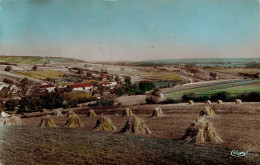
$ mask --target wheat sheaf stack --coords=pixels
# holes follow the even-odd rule
[[[96,117],[97,115],[93,109],[91,111],[90,109],[87,113],[87,117]]]
[[[129,117],[133,115],[133,113],[131,109],[129,108],[125,108],[125,111],[124,109],[122,117]]]
[[[153,111],[153,113],[151,117],[164,117],[165,116],[161,108],[160,107],[156,107]]]
[[[109,131],[116,130],[116,128],[113,124],[110,118],[105,116],[103,116],[98,120],[97,121],[96,126],[93,128],[98,130]]]
[[[193,121],[187,129],[185,134],[182,138],[182,140],[187,140],[188,138],[192,141],[194,141],[197,143],[195,144],[212,143],[219,143],[224,142],[216,131],[213,125],[208,119],[211,117],[216,116],[214,111],[212,108],[208,107],[204,107],[200,112],[199,117],[196,118],[194,122]]]
[[[132,115],[127,122],[124,127],[121,131],[123,133],[128,133],[145,134],[151,134],[151,131],[150,130],[143,120],[143,119],[140,118],[135,115]]]
[[[55,124],[53,117],[49,116],[51,115],[46,115],[48,116],[43,117],[40,123],[40,127],[45,127],[50,128],[57,127]]]
[[[74,112],[70,115],[69,116],[69,117],[66,123],[66,126],[71,127],[79,127],[83,126],[83,122],[81,120],[78,115],[77,116]]]

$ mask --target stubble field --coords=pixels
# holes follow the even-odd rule
[[[224,142],[220,144],[197,145],[193,143],[179,140],[184,135],[185,130],[198,115],[205,103],[197,103],[194,105],[180,104],[158,105],[150,105],[134,106],[130,107],[137,116],[143,118],[146,123],[153,133],[150,135],[132,135],[119,133],[124,126],[128,118],[120,116],[124,108],[104,109],[95,109],[98,117],[89,118],[85,117],[89,108],[84,109],[75,110],[84,123],[84,127],[76,129],[64,127],[68,117],[58,117],[54,119],[58,128],[38,128],[40,121],[42,117],[35,117],[22,119],[25,126],[1,127],[1,153],[0,157],[3,163],[20,164],[24,163],[31,164],[87,164],[189,164],[260,164],[260,158],[260,103],[245,103],[238,105],[231,103],[225,103],[221,106],[214,103],[210,105],[215,111],[217,116],[210,119],[217,131],[220,135]],[[103,115],[110,117],[117,130],[112,132],[105,132],[92,130],[98,118]],[[151,118],[152,111],[155,106],[160,106],[167,117],[157,118]],[[231,150],[248,151],[247,156],[238,158],[230,156]]]

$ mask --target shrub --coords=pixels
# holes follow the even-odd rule
[[[190,100],[195,100],[197,96],[196,95],[195,93],[187,93],[189,94],[184,94],[182,97],[182,101],[187,102]]]
[[[4,77],[3,82],[9,84],[14,84],[14,81],[10,79],[5,78]]]
[[[37,71],[38,68],[35,64],[32,69],[33,71]]]
[[[182,101],[180,100],[174,100],[176,99],[167,98],[167,99],[159,103],[162,104],[168,104],[179,103]]]
[[[12,68],[11,66],[7,66],[4,70],[9,72],[10,70],[11,72]]]
[[[227,101],[232,100],[229,92],[224,92],[226,91],[222,92],[219,92],[212,95],[210,100],[217,101],[218,100]]]
[[[245,101],[259,102],[260,100],[260,92],[257,92],[253,91],[249,93],[245,93],[238,97]]]
[[[6,100],[5,106],[8,111],[13,111],[18,110],[18,105],[19,101],[17,100],[8,100],[7,102]]]
[[[158,104],[159,102],[159,98],[155,96],[150,96],[146,98],[146,103],[149,104]]]

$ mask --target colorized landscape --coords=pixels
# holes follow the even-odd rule
[[[147,165],[191,165],[218,165],[222,164],[239,165],[260,165],[260,21],[260,0],[162,0],[76,0],[0,0],[0,165],[26,164],[31,165],[63,165],[67,164],[108,165],[120,164]]]
[[[2,111],[1,126],[1,144],[0,159],[2,164],[35,164],[39,162],[46,164],[122,164],[129,162],[133,164],[191,164],[243,164],[260,164],[260,143],[259,138],[260,134],[260,115],[259,111],[260,99],[260,89],[259,68],[208,68],[192,65],[151,65],[137,66],[132,63],[109,64],[82,62],[62,62],[55,62],[43,64],[40,62],[36,64],[4,63],[1,67],[1,107]],[[185,138],[190,128],[194,122],[200,124],[208,121],[210,129],[216,132],[208,132],[214,137],[207,137],[205,132],[206,141],[201,142],[197,141],[202,137],[198,134],[190,139]],[[135,119],[136,128],[131,129],[125,134],[123,130],[127,129],[126,125]],[[161,109],[162,116],[154,117],[156,109]],[[235,152],[247,153],[245,156],[231,155]],[[213,116],[207,115],[208,106],[213,112]],[[221,138],[220,142],[214,141],[216,137]],[[148,128],[148,132],[141,131]]]

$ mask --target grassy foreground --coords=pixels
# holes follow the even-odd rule
[[[260,164],[260,152],[250,152],[244,157],[239,158],[230,156],[231,149],[219,146],[199,146],[192,143],[186,143],[175,140],[154,138],[148,138],[116,133],[111,133],[87,131],[72,129],[51,128],[53,129],[24,126],[13,126],[9,127],[0,127],[0,135],[1,139],[0,144],[0,156],[1,164]]]

